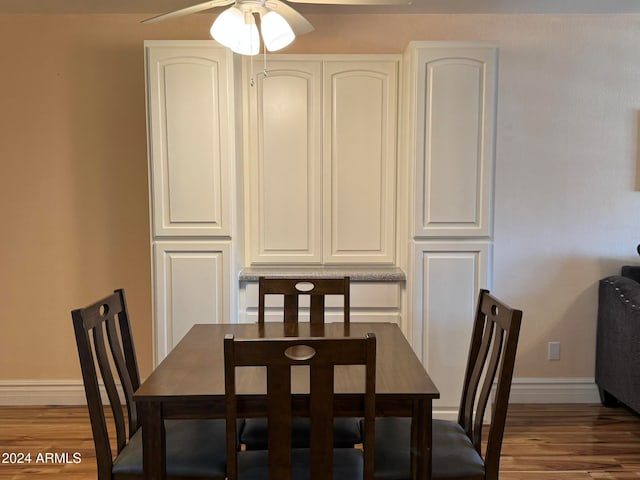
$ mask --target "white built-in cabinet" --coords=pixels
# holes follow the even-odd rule
[[[405,55],[407,124],[406,135],[410,192],[409,202],[410,270],[409,291],[411,315],[409,330],[414,347],[439,389],[442,397],[433,405],[440,416],[455,416],[459,402],[478,290],[490,286],[492,247],[492,215],[497,69],[497,50],[494,46],[475,43],[411,42]]]
[[[248,234],[247,255],[249,264],[395,264],[395,225],[399,55],[294,56],[274,55],[269,58],[266,72],[257,72],[245,84],[245,109],[248,118],[246,172],[247,230]]]
[[[154,268],[154,282],[156,343],[155,348],[157,360],[161,360],[187,332],[194,323],[224,323],[229,321],[233,294],[229,275],[230,267],[231,244],[227,241],[189,240],[156,240],[153,246]]]
[[[207,42],[147,41],[145,47],[148,129],[150,205],[153,269],[154,363],[159,363],[194,323],[214,323],[228,321],[232,314],[235,295],[232,280],[234,275],[231,258],[234,235],[235,130],[234,107],[233,58],[228,50]]]
[[[496,85],[497,66],[495,48],[461,44],[435,45],[431,42],[410,44],[407,56],[412,79],[411,94],[416,99],[408,104],[412,117],[412,152],[415,159],[413,233],[415,237],[490,237],[495,125]]]
[[[151,233],[153,264],[154,362],[159,363],[194,323],[255,320],[256,307],[255,272],[276,272],[286,267],[323,274],[332,269],[356,276],[352,298],[354,317],[399,322],[441,392],[434,408],[442,415],[457,410],[478,289],[490,287],[492,247],[492,210],[497,70],[497,48],[482,43],[412,42],[403,57],[393,55],[268,55],[266,75],[260,62],[240,59],[211,41],[145,41],[149,158]],[[363,268],[394,269],[394,276],[363,276]]]

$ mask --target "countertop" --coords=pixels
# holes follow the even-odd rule
[[[258,281],[260,276],[279,278],[296,278],[300,277],[309,278],[333,278],[349,276],[351,281],[361,281],[394,282],[406,281],[406,272],[397,267],[371,266],[290,266],[284,267],[280,266],[263,266],[259,267],[248,267],[241,270],[239,274],[239,282],[246,282]]]

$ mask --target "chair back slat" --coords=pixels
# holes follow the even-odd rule
[[[310,376],[310,386],[311,392],[310,409],[311,413],[310,436],[310,444],[313,454],[311,468],[311,480],[319,480],[332,478],[333,466],[333,401],[334,369],[332,365],[318,365],[311,368]]]
[[[310,323],[324,323],[325,301],[324,295],[310,295]],[[341,293],[344,294],[344,291]]]
[[[501,447],[505,424],[522,314],[520,310],[513,309],[491,295],[488,290],[480,290],[471,340],[460,407],[458,423],[463,427],[478,452],[482,455],[482,433],[486,410],[493,389],[495,393],[489,424],[489,432],[483,457],[485,464],[485,479],[490,480],[497,480]]]
[[[104,325],[99,325],[92,329],[93,334],[94,348],[102,380],[106,391],[113,416],[115,421],[117,441],[117,451],[120,452],[126,444],[127,439],[124,414],[120,404],[120,399],[115,381],[108,354],[104,330]]]
[[[299,299],[298,295],[284,294],[284,323],[287,324],[294,323],[298,324],[299,310]]]
[[[133,400],[133,394],[140,386],[140,377],[134,343],[130,327],[126,297],[124,289],[119,289],[114,292],[119,295],[122,308],[118,316],[120,338],[124,354],[124,359],[128,374],[128,379],[131,385],[131,392],[125,391],[125,397],[129,413],[130,435],[138,429],[140,425],[137,414],[136,404]]]
[[[343,295],[343,316],[345,324],[349,325],[350,317],[350,277],[331,279],[293,278],[275,278],[259,277],[258,323],[263,323],[265,319],[265,295],[280,295],[284,296],[283,313],[284,324],[296,324],[299,320],[300,297],[305,296],[310,297],[309,317],[312,324],[324,324],[325,304],[325,295]]]
[[[269,399],[267,416],[269,423],[268,437],[269,455],[269,469],[271,478],[289,478],[291,469],[291,448],[272,448],[273,445],[286,446],[291,446],[291,426],[292,417],[290,365],[275,363],[267,365],[267,390]]]
[[[124,291],[121,289],[108,296],[86,307],[73,310],[71,313],[93,434],[98,466],[99,478],[110,478],[113,459],[99,383],[103,382],[113,416],[116,429],[116,447],[118,453],[123,449],[128,440],[139,427],[133,394],[140,384],[137,362],[127,314]],[[118,392],[118,384],[122,386],[125,398],[126,411],[123,410]]]
[[[338,365],[365,365],[364,385],[365,450],[370,449],[365,459],[365,480],[373,479],[374,428],[375,408],[375,335],[368,334],[363,338],[278,338],[236,339],[228,334],[224,341],[225,375],[227,415],[227,439],[234,438],[237,414],[236,367],[249,366],[267,367],[267,392],[268,404],[267,419],[269,427],[268,449],[269,453],[269,478],[291,479],[291,438],[292,404],[291,380],[292,366],[309,366],[310,390],[309,412],[311,427],[310,458],[310,479],[315,480],[331,480],[333,476],[333,438],[334,368]],[[228,447],[228,480],[237,480],[237,451]]]
[[[474,349],[476,353],[474,360],[469,359],[469,370],[472,372],[468,379],[468,383],[465,383],[464,388],[466,395],[463,397],[460,412],[463,415],[461,423],[465,428],[467,435],[473,439],[474,418],[477,408],[478,389],[486,372],[486,361],[492,342],[494,327],[493,323],[489,322],[484,322],[484,328],[479,330],[479,338],[477,342],[478,348]]]
[[[486,364],[485,374],[482,380],[481,387],[477,399],[475,417],[473,423],[473,432],[472,441],[477,451],[481,453],[482,427],[484,423],[484,417],[498,366],[499,361],[502,354],[503,336],[501,329],[497,328],[493,331],[491,347],[491,353]]]
[[[133,400],[134,388],[126,361],[116,323],[114,318],[106,320],[107,336],[111,352],[112,358],[117,370],[127,407],[129,424],[128,429],[130,439],[138,427],[137,409],[136,404]],[[122,412],[121,408],[117,408],[118,412]]]

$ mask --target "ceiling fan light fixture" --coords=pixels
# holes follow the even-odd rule
[[[222,45],[241,55],[255,55],[259,53],[260,42],[259,33],[252,14],[245,15],[241,10],[233,6],[221,13],[212,24],[210,31],[212,38]]]
[[[283,16],[274,11],[270,10],[261,17],[261,28],[263,40],[268,51],[277,51],[289,45],[295,38],[295,34],[292,29]]]
[[[242,28],[244,21],[244,16],[242,12],[234,6],[220,13],[211,26],[210,33],[213,39],[222,45],[230,48],[234,43],[237,36],[237,31]]]
[[[229,48],[236,53],[243,55],[258,55],[260,48],[260,34],[252,16],[250,16],[250,22],[243,24],[242,29],[239,30],[235,45],[233,45]]]

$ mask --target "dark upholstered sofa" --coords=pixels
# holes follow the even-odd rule
[[[597,327],[596,362],[595,380],[599,390],[602,403],[607,406],[614,406],[619,402],[640,413],[640,267],[626,266],[622,268],[621,275],[611,276],[599,281],[599,299]]]

